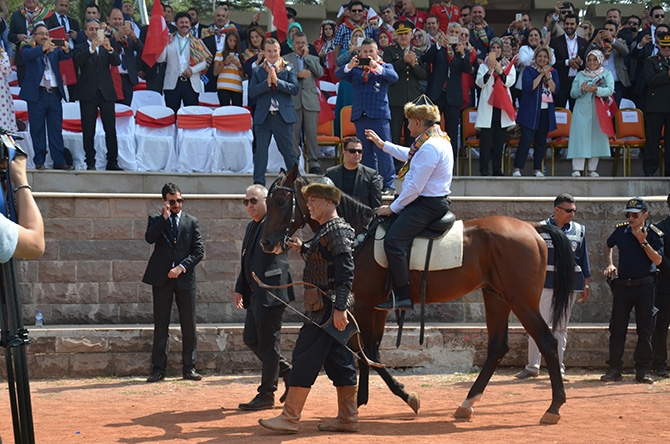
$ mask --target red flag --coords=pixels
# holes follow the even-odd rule
[[[279,41],[285,41],[287,38],[288,24],[288,20],[286,8],[284,0],[264,0],[264,6],[268,8],[272,14],[273,18],[272,22],[277,31],[277,34]]]
[[[618,110],[618,106],[612,96],[608,97],[609,98],[594,97],[596,110],[600,126],[603,133],[611,137],[615,137],[615,132],[613,124],[613,120],[614,116]]]
[[[494,82],[492,93],[489,99],[488,103],[492,106],[500,109],[506,113],[513,122],[516,118],[516,112],[510,94],[500,78],[496,76]],[[508,76],[512,68],[514,68],[515,56],[502,71]]]
[[[59,61],[59,69],[61,76],[64,85],[72,85],[77,83],[76,72],[72,58]],[[50,38],[63,39],[69,45],[68,41],[68,37],[65,31],[63,26],[59,26],[50,30]]]
[[[319,124],[336,119],[332,108],[328,103],[323,93],[319,89],[319,97],[320,109],[318,121]]]
[[[117,96],[117,101],[120,101],[124,99],[124,95],[123,91],[122,80],[118,67],[111,65],[110,70],[114,88]]]
[[[154,66],[158,58],[169,42],[169,32],[164,17],[161,2],[157,0],[154,0],[145,42],[142,57],[142,59],[150,68]]]

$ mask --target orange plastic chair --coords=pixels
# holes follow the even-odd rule
[[[348,105],[343,107],[340,112],[340,148],[339,153],[342,158],[343,146],[343,142],[349,137],[356,136],[356,128],[353,122],[351,122],[352,106]]]
[[[549,132],[547,136],[548,140],[547,147],[551,149],[551,175],[555,176],[555,152],[568,147],[568,146],[572,114],[569,109],[559,107],[555,109],[555,114],[557,126],[555,130]]]
[[[623,177],[631,176],[631,148],[637,148],[644,149],[646,142],[646,138],[643,114],[641,110],[634,108],[619,109],[615,115],[615,139],[610,141],[610,146],[613,150],[613,168],[612,175],[617,177],[618,171],[618,162],[623,150]]]
[[[334,157],[339,159],[339,148],[341,143],[341,139],[334,135],[334,120],[326,121],[319,124],[317,130],[317,144],[320,146],[335,146],[335,153]]]
[[[468,175],[472,177],[472,149],[480,147],[480,140],[478,137],[477,131],[475,127],[475,123],[477,112],[477,107],[469,107],[463,110],[461,124],[462,142],[463,156],[459,156],[457,163],[457,175],[460,175],[460,160],[465,161],[466,156],[468,160]]]

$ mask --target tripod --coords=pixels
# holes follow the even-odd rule
[[[15,260],[11,258],[8,262],[0,264],[0,322],[1,332],[0,343],[5,349],[5,356],[15,444],[31,444],[35,443],[26,353],[26,345],[30,342],[27,331],[23,325],[21,305],[17,277]],[[0,129],[0,148],[2,152],[1,160],[7,160],[5,180],[0,186],[0,211],[11,220],[17,220],[9,173],[9,169],[16,153],[25,155],[6,131]],[[6,185],[7,195],[5,195],[3,185]]]

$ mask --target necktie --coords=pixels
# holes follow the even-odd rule
[[[66,16],[62,15],[60,17],[60,22],[63,27],[65,32],[67,33],[68,31],[66,26],[65,17]]]
[[[176,244],[178,232],[178,227],[177,214],[173,213],[171,215],[171,225],[173,236],[174,241]]]

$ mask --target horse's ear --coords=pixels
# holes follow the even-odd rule
[[[287,179],[288,177],[291,181],[295,181],[299,174],[299,170],[297,162],[288,174],[287,175]]]
[[[286,170],[282,167],[280,167],[280,175],[284,175],[286,174]]]

